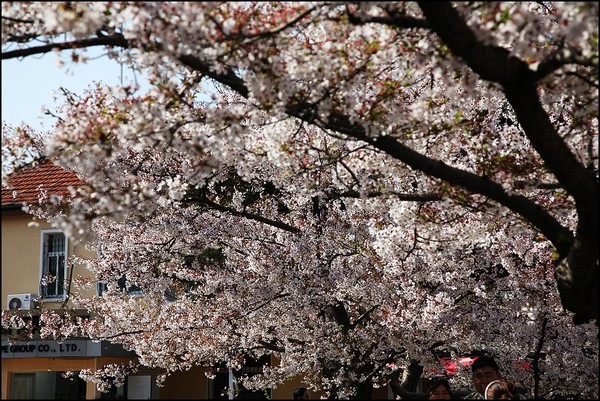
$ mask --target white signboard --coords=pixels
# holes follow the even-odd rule
[[[61,343],[54,341],[31,341],[10,343],[6,341],[2,341],[2,358],[22,358],[49,357],[53,358],[58,357],[87,356],[101,356],[101,350],[100,343],[95,343],[89,340],[66,340]]]

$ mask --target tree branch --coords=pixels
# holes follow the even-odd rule
[[[574,198],[579,219],[575,238],[553,218],[543,217],[517,196],[510,198],[520,204],[516,210],[504,202],[500,202],[515,211],[525,209],[527,213],[518,212],[524,217],[536,225],[557,249],[560,256],[556,267],[555,274],[563,306],[576,313],[576,321],[581,322],[595,318],[598,323],[598,275],[599,239],[598,226],[600,221],[599,204],[599,189],[595,171],[591,171],[581,164],[555,129],[537,94],[537,81],[541,76],[530,70],[525,62],[509,54],[508,50],[494,46],[485,46],[449,2],[418,2],[433,29],[455,54],[465,61],[467,65],[483,79],[501,84],[507,99],[511,105],[528,139],[545,162],[545,167],[551,171],[565,190]],[[552,71],[569,57],[553,57],[540,67],[542,75]],[[503,192],[498,194],[504,199],[508,196]]]
[[[532,368],[533,372],[534,386],[534,399],[538,399],[540,396],[540,392],[539,388],[541,380],[541,374],[540,361],[545,356],[542,351],[544,345],[546,341],[546,330],[548,322],[548,318],[544,317],[542,320],[540,334],[536,348],[533,355]]]
[[[231,208],[223,206],[203,196],[199,198],[191,198],[187,199],[182,203],[201,203],[215,210],[228,213],[232,215],[241,217],[257,221],[292,233],[297,234],[302,231],[298,228],[279,221],[273,220],[267,218],[253,213],[245,212],[241,212]]]
[[[78,49],[97,46],[103,46],[129,48],[129,42],[120,34],[114,34],[109,36],[76,40],[67,42],[53,43],[46,45],[8,51],[2,53],[2,60],[25,57],[38,54],[44,54],[56,50],[61,50]]]
[[[486,46],[481,42],[454,8],[448,2],[438,3],[423,2],[419,4],[434,30],[456,55],[463,59],[470,68],[482,78],[502,85],[507,98],[512,106],[524,131],[534,147],[540,154],[549,169],[554,173],[561,184],[577,201],[588,205],[593,202],[594,208],[598,203],[598,191],[594,175],[579,162],[555,130],[537,95],[535,84],[538,78],[524,61],[510,55],[507,50],[496,46]]]
[[[411,360],[409,366],[403,373],[403,377],[401,382],[399,376],[400,372],[397,371],[388,376],[390,380],[389,384],[393,392],[397,395],[401,397],[401,399],[425,399],[427,394],[410,391],[415,388],[420,378],[423,370],[416,360]]]
[[[270,298],[259,303],[256,306],[252,305],[248,305],[249,309],[245,315],[246,316],[248,316],[258,310],[275,300],[286,297],[291,295],[288,293],[280,293]]]
[[[394,26],[394,27],[399,29],[420,28],[429,29],[430,27],[428,22],[424,19],[398,14],[392,13],[388,16],[382,16],[360,15],[349,10],[347,12],[349,22],[354,25],[362,25],[370,23],[377,23]]]
[[[390,136],[375,138],[369,137],[364,127],[357,123],[351,122],[347,116],[338,112],[332,112],[326,122],[318,119],[315,105],[301,102],[286,106],[286,112],[290,115],[296,117],[308,123],[316,125],[324,129],[338,132],[370,144],[396,159],[431,176],[444,180],[455,186],[462,187],[473,193],[484,195],[507,207],[514,212],[522,216],[541,232],[560,250],[566,254],[573,240],[573,234],[559,223],[552,215],[534,202],[524,196],[513,194],[508,194],[501,185],[481,176],[448,165],[441,161],[430,158],[412,149]],[[193,56],[185,56],[180,58],[189,67],[195,69],[228,86],[247,99],[249,92],[242,79],[238,77],[230,70],[224,73],[218,74],[211,70],[207,64]]]
[[[482,79],[503,84],[512,82],[518,77],[526,75],[533,77],[533,73],[525,62],[515,57],[510,56],[509,51],[503,48],[496,46],[485,45],[479,40],[474,32],[449,2],[428,2],[424,1],[418,3],[430,24],[432,29],[451,50],[456,55],[465,61],[468,66],[479,75]]]
[[[402,193],[395,191],[369,191],[364,196],[368,198],[371,198],[383,196],[391,196],[395,197],[399,200],[403,201],[426,202],[436,201],[440,201],[444,199],[443,196],[435,193],[413,194],[406,193]],[[350,190],[339,193],[335,193],[330,195],[327,199],[335,199],[344,197],[347,198],[361,198],[361,194],[359,191]]]
[[[562,67],[569,64],[574,64],[591,67],[598,67],[598,58],[586,58],[575,49],[569,48],[562,48],[553,53],[540,62],[537,69],[534,74],[535,79],[539,81]]]

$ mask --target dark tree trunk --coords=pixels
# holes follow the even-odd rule
[[[358,385],[357,391],[356,395],[351,399],[360,400],[368,400],[372,399],[372,396],[373,384],[371,380],[368,380]]]
[[[412,360],[407,369],[403,372],[402,381],[400,381],[399,372],[397,372],[390,376],[390,386],[394,394],[404,399],[426,399],[426,394],[416,392],[417,387],[423,371],[423,369],[416,360]]]

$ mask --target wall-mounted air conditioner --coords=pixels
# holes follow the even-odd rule
[[[38,298],[37,294],[32,294],[29,293],[25,294],[14,294],[8,295],[7,299],[7,303],[9,310],[30,310],[35,308],[35,302]]]

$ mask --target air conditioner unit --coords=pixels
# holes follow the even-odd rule
[[[38,294],[32,294],[29,293],[25,294],[16,294],[8,295],[7,299],[7,303],[9,310],[30,310],[35,308],[35,302],[38,298]]]

